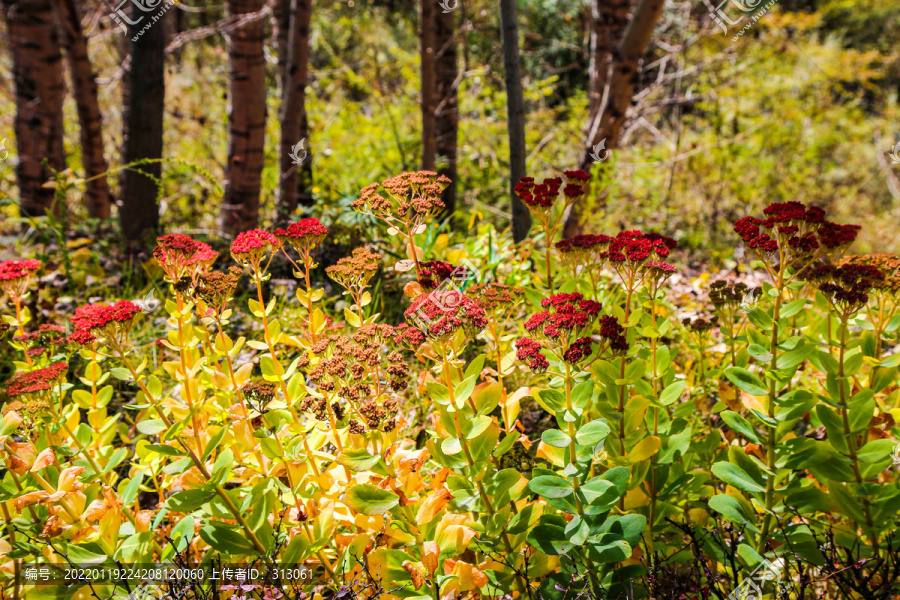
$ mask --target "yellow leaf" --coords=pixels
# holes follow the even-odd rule
[[[647,459],[657,453],[661,445],[661,439],[656,436],[649,436],[637,444],[628,454],[628,458],[631,463],[637,463]]]

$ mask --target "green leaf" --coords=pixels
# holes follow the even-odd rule
[[[869,442],[859,450],[858,455],[859,460],[864,462],[871,463],[878,462],[887,458],[896,450],[900,452],[900,446],[894,440],[886,439],[881,439]]]
[[[713,497],[709,500],[709,507],[723,515],[727,519],[735,524],[754,523],[754,517],[738,499],[732,496],[725,494],[720,494]]]
[[[146,446],[147,449],[155,452],[161,454],[168,456],[183,456],[186,454],[181,450],[175,447],[159,444],[151,444]]]
[[[217,494],[213,490],[191,489],[177,492],[168,498],[166,505],[170,511],[182,513],[190,513],[209,501]]]
[[[391,491],[378,488],[373,485],[367,484],[359,484],[349,488],[344,497],[344,502],[353,510],[368,516],[373,516],[382,514],[399,504],[399,496]]]
[[[764,492],[765,488],[751,478],[745,471],[730,463],[724,462],[718,462],[713,465],[711,470],[714,475],[726,483],[745,491],[752,492]]]
[[[539,521],[539,524],[530,531],[527,536],[527,541],[533,546],[545,554],[554,555],[559,555],[567,553],[572,550],[575,546],[568,538],[565,532],[567,522],[561,517],[557,515],[542,515]]]
[[[578,444],[584,446],[593,446],[606,439],[610,432],[610,429],[605,420],[599,419],[590,422],[582,426],[576,434],[575,439]]]
[[[110,368],[110,373],[115,377],[120,380],[124,381],[128,381],[133,379],[131,372],[127,369],[122,367],[116,367],[111,369]]]
[[[137,423],[136,427],[139,432],[148,435],[155,435],[166,430],[167,428],[164,422],[160,419],[151,419],[153,420],[142,421]]]
[[[729,427],[742,435],[754,444],[762,444],[762,443],[752,425],[743,417],[737,413],[729,410],[721,412],[721,417]]]
[[[534,478],[529,483],[529,488],[535,493],[547,498],[563,498],[573,493],[574,489],[570,481],[557,475],[547,475]]]
[[[738,367],[729,367],[725,372],[726,377],[735,385],[742,390],[754,396],[764,396],[768,394],[768,389],[759,378],[748,370]]]
[[[357,472],[368,471],[378,463],[381,458],[380,455],[372,455],[364,448],[356,449],[345,449],[337,458],[338,463],[346,467],[352,471]]]
[[[219,553],[224,554],[247,555],[257,553],[249,540],[247,540],[243,533],[218,522],[212,522],[212,523],[200,529],[200,537]]]
[[[669,385],[660,393],[659,402],[664,406],[670,405],[677,401],[681,396],[686,386],[686,382],[682,380],[683,381],[676,381]]]
[[[450,401],[449,394],[447,387],[439,383],[432,381],[426,381],[426,390],[431,398],[438,404],[444,406],[448,406]]]
[[[564,448],[570,445],[571,439],[568,435],[557,429],[548,429],[543,432],[541,438],[544,443],[557,448]]]

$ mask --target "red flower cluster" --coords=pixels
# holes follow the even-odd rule
[[[770,254],[789,247],[796,256],[810,256],[822,246],[831,250],[847,246],[855,240],[860,227],[855,225],[840,225],[826,220],[824,210],[814,206],[807,206],[800,202],[792,201],[781,203],[773,203],[764,209],[765,219],[748,216],[740,218],[734,223],[734,230],[750,248],[761,254]]]
[[[32,259],[19,261],[8,261],[0,262],[0,281],[7,281],[19,278],[23,278],[28,276],[39,269],[41,265],[40,261]]]
[[[40,261],[32,259],[19,261],[8,261],[0,262],[0,290],[15,298],[22,296],[26,290],[32,274],[38,270],[41,266]]]
[[[64,362],[57,362],[46,367],[25,373],[16,373],[7,383],[7,394],[10,398],[50,390],[60,379],[64,377],[68,369],[68,364]]]
[[[430,293],[418,296],[404,313],[407,320],[424,331],[429,337],[436,338],[451,334],[460,329],[464,330],[467,335],[473,336],[487,326],[487,319],[485,311],[473,300],[462,293],[454,290],[443,291],[436,290]]]
[[[130,329],[134,318],[140,310],[138,306],[129,301],[120,301],[110,305],[94,304],[78,307],[71,319],[75,332],[69,337],[70,341],[80,344],[88,344],[95,341],[95,335],[99,334],[105,337],[115,337],[117,333],[122,332],[126,334]]]
[[[193,274],[195,267],[208,268],[213,264],[218,256],[218,252],[214,251],[209,245],[195,240],[188,235],[177,233],[165,235],[157,238],[157,246],[154,250],[153,255],[165,272],[170,282],[175,282],[185,276]]]
[[[287,243],[293,246],[296,250],[302,254],[308,253],[320,244],[328,234],[329,230],[316,218],[305,218],[289,225],[284,229],[278,229],[274,231],[274,237],[282,244]]]
[[[266,250],[273,245],[277,245],[278,241],[276,237],[270,233],[260,229],[255,229],[239,233],[231,245],[230,249],[232,254],[237,255],[251,254]]]
[[[581,252],[590,251],[603,246],[612,242],[614,238],[601,234],[583,234],[574,237],[558,241],[555,245],[556,249],[562,253]]]
[[[536,184],[533,177],[522,177],[513,189],[520,200],[533,212],[540,212],[548,210],[557,201],[561,187],[562,189],[566,207],[570,205],[578,198],[584,195],[584,183],[590,179],[590,175],[582,170],[566,171],[565,175],[568,181],[564,188],[562,178],[545,178],[542,183]]]
[[[606,256],[609,261],[615,263],[643,263],[653,254],[660,258],[667,258],[670,252],[669,245],[659,236],[649,237],[640,231],[620,231],[610,243]]]
[[[420,330],[405,323],[394,327],[394,342],[399,345],[404,345],[411,349],[416,349],[425,342],[425,336]]]
[[[469,270],[462,266],[455,267],[449,263],[437,260],[431,261],[420,263],[419,284],[426,289],[435,289],[444,280],[465,279],[469,277]]]
[[[624,332],[624,327],[620,325],[615,317],[608,315],[604,315],[599,320],[600,327],[599,334],[608,344],[610,349],[617,353],[622,353],[628,350],[627,339]]]
[[[546,358],[541,352],[542,347],[540,343],[530,338],[522,338],[515,343],[517,359],[526,363],[526,365],[536,373],[543,372],[549,367],[549,363]]]

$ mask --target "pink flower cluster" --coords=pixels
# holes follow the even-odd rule
[[[68,364],[64,362],[57,362],[46,367],[25,373],[16,373],[7,383],[7,394],[10,398],[50,390],[66,373],[68,369]]]
[[[93,342],[98,334],[107,337],[114,337],[121,332],[127,334],[133,322],[134,317],[140,312],[140,307],[129,301],[120,301],[110,305],[94,304],[78,307],[75,313],[70,319],[75,330],[69,338],[72,342],[80,344],[89,344]]]

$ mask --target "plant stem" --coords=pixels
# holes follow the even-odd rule
[[[774,504],[775,473],[775,466],[776,458],[775,453],[777,441],[776,436],[776,428],[767,425],[769,431],[766,442],[767,458],[767,466],[772,475],[767,476],[767,480],[765,496],[765,506],[766,512],[756,550],[760,555],[764,552],[771,526],[772,518],[771,510]],[[768,370],[774,372],[777,366],[777,360],[779,319],[782,300],[783,277],[779,276],[777,289],[779,293],[775,300],[773,311],[773,325],[769,350],[771,357]],[[777,391],[775,378],[770,376],[768,391],[768,417],[774,421],[775,414]]]

